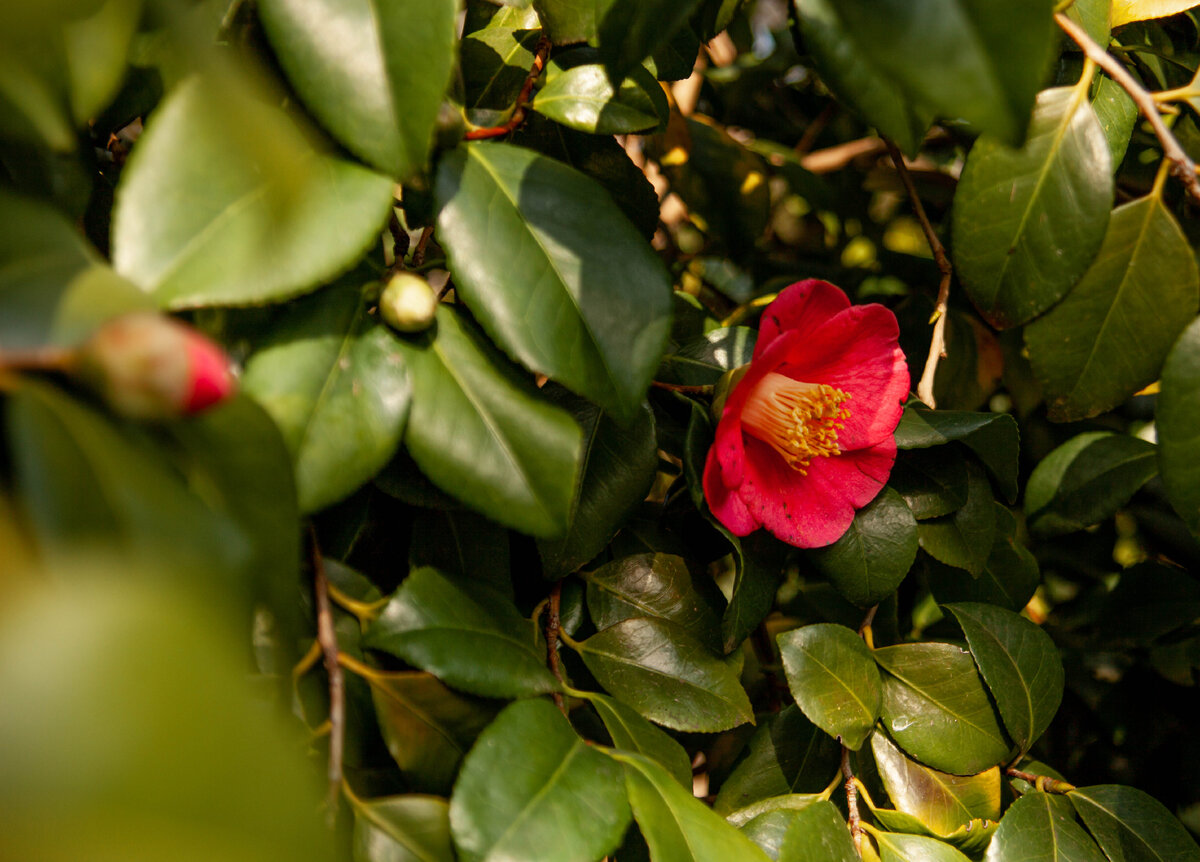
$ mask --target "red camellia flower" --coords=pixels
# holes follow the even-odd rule
[[[726,399],[703,476],[705,496],[715,516],[736,535],[745,536],[762,526],[784,542],[800,547],[818,547],[833,543],[847,531],[856,510],[871,502],[888,479],[896,457],[894,434],[909,387],[908,368],[898,342],[898,324],[892,312],[878,304],[852,306],[840,288],[820,280],[807,280],[786,287],[764,311],[752,360]]]

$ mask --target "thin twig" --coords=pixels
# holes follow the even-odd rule
[[[548,608],[545,623],[545,633],[547,645],[547,665],[560,684],[566,684],[561,672],[558,654],[558,642],[561,629],[560,609],[561,605],[561,594],[562,580],[555,582],[549,595]],[[563,695],[558,691],[554,691],[552,695],[554,702],[563,714],[567,716],[567,710]]]
[[[65,372],[70,370],[75,361],[76,351],[72,349],[45,346],[24,350],[0,350],[0,370],[18,372],[30,371],[41,372]]]
[[[477,140],[504,136],[510,133],[523,123],[526,115],[526,109],[533,87],[545,66],[551,46],[550,40],[543,34],[537,45],[532,66],[514,105],[514,110],[508,121],[500,126],[473,129],[464,134],[465,140]]]
[[[1171,162],[1171,174],[1183,184],[1193,199],[1200,202],[1200,183],[1194,163],[1165,124],[1152,94],[1145,89],[1120,62],[1092,39],[1083,28],[1062,13],[1056,13],[1055,20],[1058,25],[1083,51],[1086,57],[1092,60],[1129,94],[1153,129],[1163,149],[1164,157]]]
[[[920,223],[941,275],[935,309],[931,321],[933,328],[929,352],[917,390],[918,397],[932,408],[936,407],[934,392],[934,381],[938,365],[941,359],[946,357],[945,331],[948,299],[953,270],[950,260],[927,215],[899,149],[892,141],[884,139],[889,153],[908,194],[915,214]]]
[[[422,232],[413,251],[412,262],[414,267],[419,267],[423,265],[427,251],[427,247],[434,230],[434,226],[430,225],[425,227]]]
[[[694,385],[676,384],[659,381],[652,381],[652,386],[669,391],[678,392],[688,394],[711,395],[714,390],[714,385]]]
[[[345,695],[343,671],[339,659],[339,650],[329,595],[329,586],[317,540],[315,529],[309,527],[310,552],[314,578],[314,588],[317,618],[317,639],[324,655],[324,663],[329,680],[330,714],[330,738],[327,776],[329,784],[327,803],[327,822],[330,828],[335,827],[338,805],[338,801],[343,778],[343,761],[345,718]]]
[[[858,796],[855,778],[850,762],[850,750],[844,746],[842,748],[841,767],[847,804],[849,830],[857,851],[859,847],[862,833],[862,826],[861,817],[858,806]]]
[[[1033,784],[1037,790],[1050,793],[1064,794],[1076,789],[1074,785],[1068,782],[1048,776],[1035,774],[1012,768],[1008,768],[1005,773],[1010,777],[1021,779]]]
[[[802,157],[808,154],[816,140],[832,120],[838,109],[838,103],[831,101],[825,107],[807,126],[804,132],[794,148],[795,155]]]

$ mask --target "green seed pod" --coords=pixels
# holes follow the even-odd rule
[[[433,322],[437,306],[437,298],[429,284],[423,277],[409,272],[399,272],[391,278],[380,297],[378,307],[385,322],[394,329],[401,332],[418,332],[428,328]]]

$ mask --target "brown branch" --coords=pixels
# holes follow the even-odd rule
[[[23,350],[0,350],[0,370],[15,372],[70,372],[75,360],[76,351],[72,349],[45,346]]]
[[[886,149],[884,144],[878,137],[865,137],[826,148],[814,151],[802,157],[800,163],[803,168],[811,173],[820,174],[831,173],[840,170],[857,158],[868,155],[875,155]]]
[[[1089,36],[1084,29],[1061,12],[1054,15],[1057,24],[1083,51],[1085,55],[1101,68],[1128,93],[1151,126],[1163,149],[1164,156],[1171,164],[1171,174],[1181,182],[1194,200],[1200,201],[1200,179],[1197,175],[1195,164],[1165,124],[1152,94],[1145,89],[1122,64]]]
[[[329,596],[329,588],[315,530],[310,524],[309,531],[310,557],[314,575],[314,589],[317,619],[317,638],[324,656],[324,663],[329,680],[330,714],[330,743],[327,775],[329,786],[327,801],[327,821],[330,828],[335,827],[340,789],[342,784],[345,719],[345,695],[343,671],[339,658],[339,649]]]
[[[838,109],[838,103],[831,101],[825,107],[807,126],[804,132],[794,148],[796,155],[802,157],[808,154],[816,140],[835,115]]]
[[[855,845],[856,850],[861,855],[859,848],[862,837],[862,823],[858,805],[858,794],[853,771],[850,762],[850,750],[842,745],[841,767],[847,803],[848,823],[852,839]]]
[[[526,109],[533,87],[545,66],[551,46],[550,40],[543,34],[537,45],[532,66],[514,105],[514,110],[508,121],[500,126],[472,129],[463,136],[467,140],[478,140],[504,136],[512,132],[525,121]]]
[[[425,227],[422,232],[413,251],[413,255],[412,262],[414,267],[419,267],[423,265],[427,251],[427,247],[434,230],[434,226],[430,225]]]
[[[1064,794],[1076,789],[1073,784],[1048,776],[1035,774],[1012,768],[1008,768],[1005,773],[1010,777],[1024,780],[1034,785],[1037,790],[1050,793]]]
[[[547,644],[547,665],[560,684],[565,684],[561,671],[558,654],[558,642],[561,629],[560,613],[562,580],[555,582],[551,590],[548,601],[548,609],[545,624],[545,633]],[[554,702],[563,714],[567,716],[567,710],[563,696],[561,692],[555,691],[552,695]]]
[[[713,385],[690,385],[669,383],[655,380],[650,382],[653,387],[686,394],[712,395],[714,389]]]
[[[941,275],[934,314],[931,320],[933,327],[929,352],[917,390],[918,397],[932,408],[937,408],[934,393],[934,381],[939,361],[946,356],[945,333],[948,299],[953,270],[950,260],[927,215],[900,151],[892,141],[885,139],[887,149],[908,194],[915,214],[920,223]]]

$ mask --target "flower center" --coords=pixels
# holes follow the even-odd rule
[[[838,456],[841,452],[837,440],[837,432],[844,427],[843,421],[852,414],[842,404],[850,398],[850,394],[826,384],[815,384],[798,381],[779,373],[769,372],[757,385],[746,401],[741,416],[742,424],[746,431],[774,448],[792,469],[806,475],[806,468],[815,456]]]

